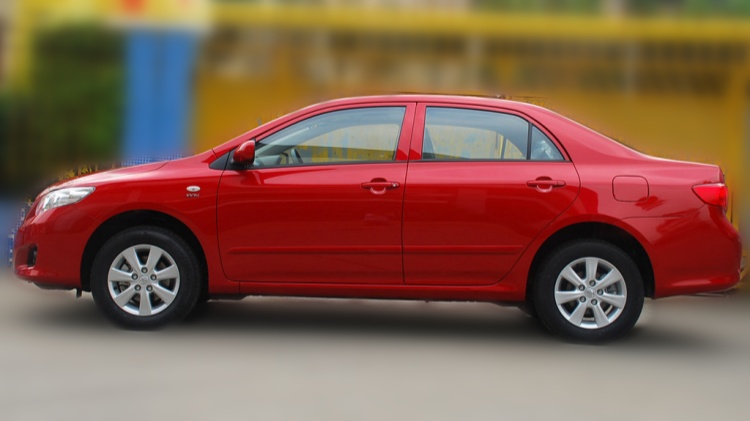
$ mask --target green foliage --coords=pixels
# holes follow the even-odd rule
[[[0,192],[4,194],[8,192],[16,192],[25,185],[25,180],[28,175],[24,163],[24,157],[30,154],[23,153],[29,146],[28,130],[30,125],[27,118],[28,102],[26,97],[15,91],[7,90],[0,95]]]
[[[34,125],[35,130],[47,143],[50,158],[60,160],[64,163],[72,163],[113,158],[116,153],[121,131],[122,109],[124,86],[123,41],[120,35],[100,28],[83,26],[64,28],[40,34],[35,45],[35,58],[32,78],[34,118],[43,121],[43,125]]]
[[[125,70],[124,65],[124,40],[121,34],[96,26],[80,25],[49,29],[35,34],[32,65],[28,92],[10,94],[5,101],[5,122],[8,138],[4,141],[7,181],[11,188],[29,187],[50,179],[64,170],[76,167],[83,163],[99,162],[114,159],[119,149],[121,134]]]

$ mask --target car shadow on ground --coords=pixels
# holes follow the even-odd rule
[[[227,334],[272,334],[293,336],[312,333],[344,337],[351,336],[369,336],[387,339],[419,338],[458,341],[482,341],[511,344],[542,345],[567,344],[562,340],[552,336],[535,320],[515,309],[484,304],[455,304],[456,308],[450,308],[454,304],[439,303],[433,309],[431,304],[401,302],[395,306],[388,301],[340,300],[271,299],[253,298],[240,301],[213,301],[203,304],[185,321],[150,334],[199,335],[203,337]],[[653,326],[648,323],[640,323],[625,337],[618,341],[597,345],[607,347],[615,346],[623,349],[688,353],[718,353],[727,346],[692,330],[687,330],[678,326]],[[98,310],[92,300],[83,299],[49,307],[28,309],[18,316],[25,325],[75,332],[98,331],[117,332],[119,328],[109,323]],[[470,309],[474,305],[483,307],[477,310]]]
[[[182,324],[181,328],[217,331],[241,331],[308,332],[348,335],[362,334],[399,337],[443,337],[484,339],[511,338],[524,341],[547,340],[547,335],[535,321],[514,308],[501,308],[487,304],[478,304],[484,307],[479,311],[471,311],[470,305],[460,304],[466,312],[459,308],[451,308],[450,304],[438,304],[439,308],[433,308],[431,304],[401,302],[395,305],[390,302],[346,300],[335,300],[329,305],[320,299],[310,303],[299,300],[284,302],[266,302],[262,299],[253,299],[240,302],[210,302]]]

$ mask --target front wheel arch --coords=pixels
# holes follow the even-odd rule
[[[206,257],[202,246],[190,228],[178,219],[162,212],[147,210],[136,210],[118,214],[105,221],[93,233],[85,246],[80,268],[81,286],[84,291],[91,291],[90,271],[96,255],[106,241],[118,233],[135,226],[158,226],[166,229],[182,238],[190,247],[197,257],[201,273],[201,299],[208,298],[208,269]]]
[[[106,242],[96,256],[91,270],[93,298],[100,310],[114,323],[130,329],[148,329],[160,327],[167,323],[181,320],[191,312],[200,297],[200,273],[196,256],[189,245],[179,236],[162,227],[142,225],[130,228],[118,233]]]

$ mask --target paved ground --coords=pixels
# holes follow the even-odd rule
[[[152,419],[343,420],[533,420],[750,419],[750,301],[743,297],[719,298],[679,298],[647,303],[641,322],[627,339],[605,346],[572,345],[550,337],[516,309],[480,304],[248,298],[242,301],[210,303],[204,315],[161,332],[133,332],[117,330],[101,318],[88,294],[76,301],[72,293],[43,291],[0,273],[0,420]]]

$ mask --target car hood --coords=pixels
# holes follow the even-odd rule
[[[50,186],[39,195],[41,196],[53,190],[69,187],[88,186],[96,186],[108,182],[135,177],[158,170],[166,165],[168,161],[152,163],[104,171],[82,176],[57,183]]]

